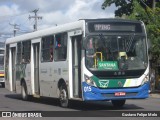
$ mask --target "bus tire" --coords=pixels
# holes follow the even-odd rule
[[[112,103],[114,107],[119,108],[123,107],[125,103],[126,100],[112,100]]]
[[[60,90],[59,94],[60,106],[65,108],[68,107],[69,107],[69,103],[68,94],[67,88],[65,83],[64,83],[60,86],[59,90]]]
[[[21,96],[23,100],[27,101],[29,97],[27,92],[27,88],[25,83],[23,82],[21,86]]]

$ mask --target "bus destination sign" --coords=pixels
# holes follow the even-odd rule
[[[135,31],[135,25],[118,25],[114,24],[116,25],[112,24],[94,24],[94,31]]]
[[[94,24],[95,31],[103,31],[110,30],[111,26],[108,24]]]
[[[89,32],[106,32],[104,31],[111,32],[133,32],[140,33],[142,32],[141,25],[136,23],[109,23],[105,22],[107,23],[103,22],[105,23],[89,23],[88,26]]]

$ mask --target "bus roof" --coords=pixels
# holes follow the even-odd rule
[[[106,18],[108,19],[104,18],[100,18],[102,19],[82,19],[80,20],[85,20],[87,22],[96,22],[98,20],[101,22],[107,22],[105,21],[110,22],[125,22],[128,23],[126,22],[131,23],[129,22],[136,23],[144,23],[142,21],[136,20],[123,19],[119,18]]]
[[[103,22],[105,21],[110,22],[126,22],[131,23],[129,22],[136,23],[142,23],[143,25],[143,22],[135,20],[118,19],[116,17],[116,19],[114,18],[105,18],[107,19],[103,18],[105,19],[81,19],[78,21],[74,22],[61,25],[49,28],[42,30],[37,31],[30,33],[25,34],[11,38],[9,38],[6,40],[6,44],[20,42],[18,41],[23,41],[31,39],[35,39],[40,37],[49,35],[63,32],[67,31],[71,31],[77,29],[83,29],[84,25],[84,22],[98,22],[96,21]]]
[[[35,39],[40,37],[49,35],[63,32],[67,31],[71,31],[77,29],[83,29],[83,26],[84,20],[81,20],[74,22],[61,25],[45,29],[37,31],[30,33],[25,34],[18,36],[10,38],[9,37],[6,41],[6,44],[20,42],[18,41],[23,41],[31,39]]]

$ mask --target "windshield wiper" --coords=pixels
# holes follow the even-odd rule
[[[106,44],[105,42],[105,38],[103,34],[99,34],[100,39],[102,40],[103,46],[104,48]]]
[[[131,36],[131,38],[127,44],[126,48],[126,52],[129,52],[131,48],[134,38],[135,38],[135,34]],[[134,47],[133,46],[133,48],[134,48]]]
[[[100,39],[102,40],[103,46],[105,48],[107,48],[110,55],[110,60],[114,60],[115,59],[113,53],[111,46],[111,43],[110,38],[107,42],[107,45],[106,43],[106,39],[103,34],[99,34]]]

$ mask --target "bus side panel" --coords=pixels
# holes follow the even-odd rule
[[[40,65],[40,71],[38,72],[40,72],[39,76],[40,74],[39,80],[40,78],[40,94],[41,96],[54,97],[56,96],[56,88],[55,81],[55,77],[53,73],[54,72],[53,67],[54,69],[53,64],[53,62],[41,62]]]
[[[20,77],[22,76],[20,76],[22,69],[21,70],[21,66],[22,65],[18,64],[16,66],[16,91],[17,93],[21,93],[21,89],[20,82],[21,78]]]
[[[55,88],[56,86],[56,97],[59,97],[59,92],[58,83],[60,80],[64,80],[64,81],[66,84],[68,88],[68,92],[69,92],[69,88],[70,88],[68,85],[69,82],[68,71],[69,73],[68,68],[68,61],[61,61],[57,62],[54,62],[54,71],[53,69],[54,73],[55,86],[56,84]]]
[[[31,93],[31,75],[30,64],[23,63],[21,64],[17,64],[16,67],[16,93],[21,93],[21,81],[22,79],[25,80],[27,86],[27,90],[30,95]]]
[[[28,94],[32,94],[32,90],[31,79],[31,64],[27,64],[25,70],[25,78],[24,76],[27,86],[27,88]]]

